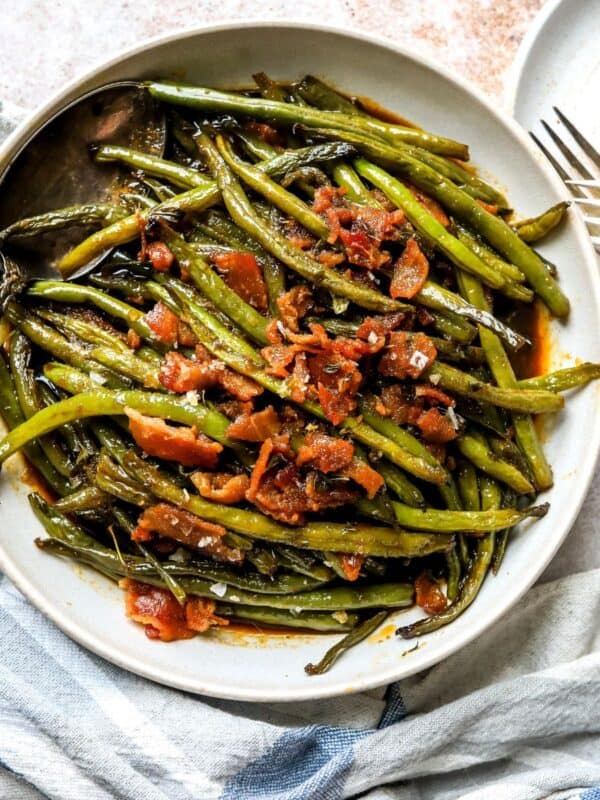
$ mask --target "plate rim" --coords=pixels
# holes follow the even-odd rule
[[[18,564],[5,554],[0,541],[0,568],[28,600],[63,632],[80,645],[110,662],[135,674],[169,687],[218,698],[250,702],[292,702],[333,697],[373,689],[420,672],[444,660],[464,647],[492,626],[521,599],[537,580],[567,537],[588,493],[600,452],[600,423],[596,423],[593,440],[582,460],[583,479],[580,484],[577,502],[571,505],[562,525],[564,530],[554,547],[510,596],[509,600],[490,610],[483,622],[476,620],[468,631],[441,644],[437,653],[425,658],[412,670],[408,659],[401,669],[399,657],[397,666],[375,673],[375,677],[363,676],[351,681],[342,680],[337,684],[322,686],[308,684],[300,688],[279,687],[272,691],[262,689],[229,687],[224,690],[216,680],[176,678],[159,666],[149,666],[136,656],[124,654],[118,647],[107,644],[88,627],[78,624],[54,602],[45,600],[37,588],[21,571]],[[471,96],[521,143],[556,192],[560,194],[565,188],[550,166],[541,159],[521,126],[480,90],[442,64],[374,34],[364,32],[347,25],[322,25],[299,20],[245,19],[232,22],[195,26],[176,32],[147,39],[133,47],[124,48],[108,60],[100,61],[71,80],[29,114],[0,146],[0,162],[2,174],[10,163],[9,154],[31,135],[32,131],[77,90],[103,72],[125,60],[154,47],[201,35],[254,28],[299,29],[341,36],[374,45],[425,67],[441,79],[449,81]],[[583,266],[587,272],[597,312],[600,317],[600,282],[594,250],[582,220],[573,214],[570,221]],[[556,0],[543,17],[548,17],[563,0]]]

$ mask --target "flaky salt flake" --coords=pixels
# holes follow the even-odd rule
[[[341,624],[345,624],[348,620],[348,615],[346,611],[340,610],[331,614],[333,619]]]
[[[95,383],[99,385],[102,385],[106,383],[107,379],[104,375],[94,370],[90,370],[89,375],[90,379]]]
[[[432,374],[434,375],[430,375],[429,380],[433,385],[438,385],[441,379],[441,375],[437,374]]]
[[[378,339],[377,333],[375,331],[371,331],[368,336],[367,340],[369,344],[373,345],[377,343]]]
[[[455,430],[458,430],[463,419],[457,415],[452,406],[447,407],[447,416]]]
[[[199,402],[199,393],[195,390],[191,390],[186,392],[184,396],[186,401],[191,405],[198,406]]]
[[[409,364],[415,368],[420,370],[424,370],[429,362],[429,358],[422,352],[418,350],[415,350],[410,359]]]
[[[221,582],[214,584],[210,586],[210,591],[214,594],[223,599],[227,591],[227,585]]]
[[[190,556],[189,552],[181,548],[177,548],[172,554],[168,556],[168,560],[173,562],[180,563],[184,563],[189,560]]]

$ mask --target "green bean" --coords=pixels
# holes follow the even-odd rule
[[[221,311],[234,321],[236,325],[261,344],[266,345],[268,341],[265,330],[269,321],[247,303],[220,278],[209,266],[205,261],[194,252],[193,248],[186,243],[184,239],[165,227],[163,231],[163,235],[170,248],[176,256],[180,265],[188,270],[197,288]]]
[[[129,453],[123,457],[127,471],[158,497],[181,507],[202,518],[251,537],[294,546],[302,549],[331,550],[335,552],[352,552],[357,554],[408,557],[446,550],[451,542],[450,537],[405,533],[382,527],[359,523],[310,522],[293,528],[280,524],[257,512],[215,504],[196,495],[191,495],[173,483],[162,473],[133,454]]]
[[[266,160],[255,165],[256,169],[269,175],[271,179],[278,181],[291,172],[319,163],[337,162],[341,159],[351,157],[356,153],[356,149],[351,145],[343,142],[335,142],[333,143],[321,143],[308,147],[286,150],[281,153],[276,152]]]
[[[463,531],[492,532],[516,525],[524,519],[529,517],[538,518],[544,516],[549,508],[548,504],[530,507],[521,512],[516,509],[505,509],[493,511],[477,511],[439,510],[432,508],[421,509],[413,508],[397,502],[392,502],[393,509],[399,524],[409,529],[443,533],[451,533]]]
[[[0,232],[0,241],[20,242],[46,233],[75,225],[99,224],[103,226],[111,224],[125,217],[127,212],[117,205],[109,203],[92,203],[69,207],[18,220]]]
[[[408,639],[417,637],[434,631],[452,622],[469,607],[477,595],[485,578],[494,554],[497,534],[489,533],[477,539],[476,551],[461,585],[458,596],[445,610],[406,626],[401,627],[396,630],[396,634]],[[487,511],[492,511],[499,507],[500,495],[497,485],[484,475],[481,480],[481,499],[483,508]]]
[[[474,422],[481,427],[500,436],[507,436],[509,433],[509,422],[506,416],[506,412],[498,407],[487,403],[481,403],[469,397],[458,397],[456,402],[455,411],[461,416],[470,421]]]
[[[279,152],[277,148],[266,142],[258,135],[249,132],[243,129],[235,129],[235,136],[242,144],[247,153],[258,163],[267,161],[272,158],[279,156]]]
[[[90,352],[90,358],[102,365],[140,384],[145,388],[154,389],[165,391],[160,381],[158,366],[149,363],[130,351],[126,353],[110,347],[100,346],[93,348]]]
[[[314,76],[308,74],[298,83],[294,87],[298,93],[309,105],[314,106],[321,110],[337,112],[363,117],[367,116],[361,108],[345,96]]]
[[[452,602],[457,598],[459,591],[461,575],[461,562],[458,555],[456,545],[446,553],[447,590],[446,588],[448,601]]]
[[[475,511],[479,511],[481,507],[480,492],[479,485],[475,468],[471,462],[465,461],[459,463],[457,470],[457,483],[463,506],[470,512]]]
[[[457,238],[472,250],[491,268],[500,272],[508,278],[514,281],[519,282],[525,280],[525,276],[519,268],[505,261],[498,256],[475,235],[462,225],[456,225]]]
[[[76,513],[82,510],[105,508],[110,497],[96,486],[87,485],[76,490],[53,504],[53,508],[58,512],[65,514]]]
[[[480,470],[513,488],[517,494],[528,494],[533,492],[534,488],[530,481],[513,465],[496,457],[490,449],[479,441],[473,435],[464,434],[456,440],[457,446],[462,455],[467,458]]]
[[[33,370],[30,368],[31,350],[28,339],[18,331],[13,334],[10,344],[10,364],[11,372],[18,399],[24,418],[28,420],[44,407],[37,387]],[[74,465],[61,447],[58,439],[51,435],[38,438],[38,443],[52,467],[61,475],[66,478],[70,478],[74,470]]]
[[[4,357],[0,353],[0,413],[8,429],[12,430],[26,420],[17,399],[16,390],[7,364]],[[71,492],[73,488],[69,480],[58,473],[50,463],[37,442],[32,442],[23,448],[24,454],[29,462],[39,473],[47,485],[51,488],[61,497]]]
[[[320,661],[316,664],[308,663],[304,668],[306,673],[311,676],[323,674],[328,671],[344,652],[361,642],[374,632],[384,621],[387,616],[387,612],[379,612],[358,624],[352,631],[328,650]]]
[[[488,312],[477,308],[464,300],[461,296],[432,281],[428,280],[420,291],[415,295],[414,300],[429,309],[447,314],[451,313],[465,318],[494,332],[513,350],[517,350],[529,342],[526,338],[511,329]]]
[[[38,316],[50,323],[65,335],[80,339],[89,344],[112,347],[126,353],[131,352],[120,332],[115,329],[110,331],[98,324],[93,323],[72,314],[59,313],[51,310],[41,308],[37,310]]]
[[[530,390],[533,389],[541,389],[556,392],[561,392],[584,386],[592,381],[600,378],[600,364],[585,362],[576,366],[561,369],[545,375],[525,379],[518,381],[519,388]]]
[[[141,170],[150,175],[166,180],[180,188],[187,189],[195,187],[203,187],[212,186],[213,182],[205,175],[195,170],[161,158],[126,147],[111,144],[98,146],[94,153],[95,160],[99,162],[110,162],[117,161],[135,170]]]
[[[260,629],[264,625],[279,628],[296,628],[331,633],[344,632],[352,629],[358,622],[358,617],[355,613],[337,612],[332,613],[320,612],[296,612],[292,610],[259,608],[243,605],[230,605],[217,603],[215,614],[219,616],[231,617],[242,622],[252,622]]]
[[[141,337],[155,343],[160,344],[152,330],[145,321],[144,312],[93,287],[61,281],[49,281],[37,281],[27,289],[27,296],[65,303],[90,303],[111,316],[123,321]]]
[[[105,228],[93,234],[68,252],[60,261],[58,266],[63,276],[67,277],[80,267],[86,264],[98,255],[110,249],[134,240],[140,235],[140,227],[147,223],[152,215],[159,215],[175,211],[188,213],[193,212],[202,212],[218,201],[220,196],[218,188],[213,183],[193,188],[184,193],[170,198],[151,209],[146,209],[126,217]]]
[[[381,206],[372,196],[352,166],[344,163],[340,163],[335,165],[332,171],[333,178],[339,187],[346,189],[346,195],[349,200],[360,205],[371,205],[377,207]]]
[[[285,189],[261,171],[236,156],[231,147],[220,147],[220,151],[224,159],[232,171],[247,185],[256,192],[260,194],[274,206],[299,222],[310,232],[319,238],[326,240],[330,234],[329,225],[303,201],[293,194]]]
[[[377,470],[385,480],[387,487],[393,491],[402,502],[414,507],[419,507],[424,505],[424,499],[420,490],[407,478],[403,472],[393,465],[383,460],[377,463]]]
[[[467,345],[471,343],[475,337],[477,332],[475,327],[459,316],[451,312],[443,313],[432,311],[430,307],[428,312],[433,319],[432,326],[436,331],[449,340],[463,345]]]
[[[258,98],[252,98],[241,95],[179,84],[170,84],[162,82],[152,82],[147,84],[150,94],[163,102],[187,106],[205,111],[237,113],[292,126],[299,123],[311,127],[326,127],[364,131],[376,137],[393,143],[398,141],[417,144],[425,149],[458,158],[468,159],[468,149],[465,145],[419,130],[382,122],[368,117],[358,119],[354,116],[332,112],[324,112],[311,108]]]
[[[423,376],[440,387],[464,396],[490,403],[499,407],[528,414],[535,413],[554,412],[560,410],[564,404],[561,397],[545,390],[510,388],[504,388],[483,382],[466,373],[462,372],[451,365],[436,361],[424,371]]]
[[[334,270],[324,266],[295,247],[281,234],[262,221],[255,212],[239,183],[222,158],[216,153],[210,140],[203,138],[203,145],[206,155],[211,157],[212,165],[218,173],[217,177],[223,198],[229,212],[236,223],[245,230],[265,248],[294,271],[314,284],[330,290],[333,294],[343,297],[365,308],[378,311],[394,311],[403,310],[406,306],[376,291],[345,279]],[[228,147],[222,137],[217,137],[217,143],[222,152],[226,152]]]
[[[512,418],[516,439],[526,459],[532,474],[534,484],[538,490],[542,491],[552,486],[553,480],[552,471],[545,456],[535,429],[533,421],[528,414],[518,413],[513,413]],[[491,371],[499,387],[513,390],[520,388],[509,359],[499,339],[490,331],[480,328],[479,333],[481,342]],[[459,279],[459,285],[462,291],[471,303],[486,310],[488,309],[488,304],[481,285],[470,276],[462,275]]]
[[[98,461],[94,480],[96,485],[102,492],[129,504],[143,508],[151,506],[153,502],[153,496],[138,482],[132,480],[122,466],[111,459],[106,453],[102,453]]]
[[[329,581],[334,578],[334,573],[330,568],[318,562],[317,559],[302,551],[283,545],[278,545],[276,549],[276,556],[280,563],[283,567],[298,573],[318,580]]]
[[[557,227],[558,227],[565,217],[570,203],[563,200],[536,217],[523,220],[515,224],[515,228],[518,235],[524,242],[530,243],[534,243],[542,239]]]

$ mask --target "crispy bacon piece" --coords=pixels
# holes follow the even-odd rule
[[[296,285],[277,299],[277,305],[281,315],[281,319],[286,328],[294,332],[299,332],[299,327],[298,322],[305,316],[313,302],[311,290],[307,285]]]
[[[159,241],[155,241],[146,246],[146,256],[151,262],[155,270],[162,272],[168,272],[174,261],[174,255],[165,242]]]
[[[196,336],[186,323],[179,321],[178,326],[178,344],[184,347],[194,347],[198,344]]]
[[[310,471],[306,477],[305,484],[305,489],[307,500],[307,511],[317,512],[331,508],[334,508],[354,503],[358,498],[358,491],[352,487],[345,481],[332,481],[324,482],[319,472],[314,471]]]
[[[176,393],[183,393],[195,390],[202,390],[213,386],[218,383],[219,378],[216,370],[212,367],[210,361],[208,364],[190,360],[178,352],[170,351],[166,355],[160,366],[159,379],[162,386]]]
[[[428,571],[424,571],[415,579],[415,596],[416,604],[423,608],[427,614],[434,614],[443,611],[447,605],[447,599],[437,581],[433,579],[432,574]]]
[[[327,474],[333,472],[339,472],[349,467],[352,463],[354,452],[354,447],[352,443],[340,438],[335,438],[321,432],[309,432],[306,436],[303,443],[298,452],[296,463],[299,467],[308,464],[321,472]]]
[[[442,207],[436,200],[412,185],[410,185],[410,189],[417,200],[432,216],[445,227],[448,227],[449,223],[449,219]]]
[[[356,229],[349,230],[340,228],[339,235],[345,250],[348,261],[353,264],[367,270],[373,271],[379,269],[390,261],[391,257],[389,253],[380,250],[380,243],[368,235],[364,230]]]
[[[398,327],[408,318],[406,312],[394,312],[392,313],[374,317],[368,317],[363,320],[357,331],[357,337],[361,339],[368,340],[372,333],[378,337],[385,336]]]
[[[301,403],[305,400],[308,392],[310,377],[310,373],[308,369],[308,362],[306,352],[300,352],[295,355],[293,368],[291,377],[289,381],[290,397],[294,402]]]
[[[422,412],[422,403],[411,401],[405,394],[401,385],[392,385],[383,388],[381,394],[381,403],[377,410],[384,416],[389,416],[396,424],[401,425],[409,424],[415,425]]]
[[[280,343],[267,346],[261,349],[261,354],[268,364],[267,373],[276,377],[287,378],[289,374],[287,368],[293,363],[297,349]]]
[[[312,207],[316,213],[325,213],[327,209],[333,206],[341,206],[343,203],[343,198],[347,191],[345,188],[338,188],[331,186],[320,186],[315,191]]]
[[[333,267],[337,266],[345,261],[345,255],[342,253],[328,250],[324,250],[318,254],[317,259],[320,263],[328,267]]]
[[[415,238],[411,236],[402,254],[394,266],[394,270],[390,286],[390,294],[392,298],[400,298],[409,299],[413,297],[421,290],[427,279],[429,272],[429,262],[421,250]]]
[[[436,349],[428,336],[420,332],[409,336],[404,331],[394,331],[390,336],[390,342],[379,363],[379,371],[384,375],[401,379],[411,378],[416,379],[432,364],[437,355]]]
[[[224,402],[218,404],[218,409],[227,417],[232,421],[241,416],[251,414],[254,407],[252,401],[246,401],[233,400]]]
[[[262,443],[259,454],[252,471],[250,481],[250,486],[246,493],[246,499],[251,502],[254,502],[262,479],[268,467],[269,461],[274,449],[274,444],[273,439],[269,438]]]
[[[303,524],[308,503],[305,489],[300,472],[293,464],[289,464],[277,471],[271,471],[263,477],[252,501],[260,511],[286,524],[293,525]]]
[[[126,340],[127,344],[131,349],[136,350],[140,348],[142,343],[142,338],[132,329],[128,329],[127,336]]]
[[[239,252],[213,254],[211,258],[228,286],[244,300],[259,311],[266,311],[268,301],[265,281],[255,255],[251,253]]]
[[[153,308],[145,315],[144,319],[150,328],[160,341],[171,346],[178,340],[178,329],[179,321],[176,315],[161,302],[157,302]]]
[[[264,442],[265,440],[278,434],[281,428],[281,421],[273,406],[270,405],[264,410],[240,417],[230,424],[227,429],[226,434],[229,438],[252,442]]]
[[[335,425],[339,424],[355,410],[357,404],[355,397],[362,380],[362,376],[355,362],[337,354],[318,354],[309,356],[309,369],[313,383],[317,385],[318,398],[327,419]]]
[[[349,466],[343,470],[341,474],[351,479],[365,489],[370,500],[374,497],[384,484],[384,480],[380,474],[366,463],[355,457]]]
[[[216,609],[216,602],[211,599],[192,596],[187,601],[185,605],[185,616],[187,627],[192,631],[196,633],[203,633],[213,626],[228,626],[229,620],[218,616],[214,613]]]
[[[474,201],[482,208],[490,214],[497,215],[499,210],[498,205],[486,203],[486,202],[478,198]]]
[[[433,405],[437,404],[446,406],[447,407],[455,407],[456,402],[453,398],[441,390],[428,384],[419,384],[415,386],[415,397],[424,399]]]
[[[191,475],[190,479],[202,497],[217,502],[229,505],[238,503],[244,500],[245,496],[250,484],[248,476],[244,474],[239,474],[207,472],[201,472],[199,471]]]
[[[145,632],[149,639],[159,639],[165,642],[191,638],[196,634],[188,627],[185,612],[170,591],[139,582],[125,577],[119,582],[119,586],[125,591],[125,610],[126,616],[145,626]]]
[[[357,554],[342,554],[340,560],[342,569],[348,581],[354,581],[359,578],[364,560],[364,556]]]
[[[247,402],[252,400],[263,393],[263,388],[250,378],[235,372],[227,367],[224,366],[219,372],[219,382],[223,390],[242,402]]]
[[[419,417],[416,423],[421,431],[423,436],[427,441],[439,444],[444,444],[457,438],[458,432],[447,415],[440,412],[439,409],[434,407],[422,413]]]
[[[219,454],[223,448],[220,444],[211,440],[202,434],[198,434],[195,428],[184,426],[175,427],[169,425],[161,418],[145,416],[130,408],[126,408],[125,412],[129,419],[129,429],[137,445],[148,454],[160,458],[176,461],[185,466],[193,467],[198,466],[211,469],[216,466]]]

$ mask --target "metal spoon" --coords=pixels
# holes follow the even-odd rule
[[[73,205],[109,201],[124,183],[122,174],[117,165],[97,164],[90,155],[90,145],[102,143],[120,144],[158,156],[163,156],[166,139],[166,123],[163,111],[141,84],[131,81],[119,81],[93,90],[70,102],[56,113],[32,135],[7,166],[0,177],[0,231],[19,219]],[[35,278],[62,278],[55,265],[63,254],[94,230],[89,226],[78,225],[33,237],[17,247],[6,245],[0,253],[0,311],[15,292],[20,271],[22,283]],[[103,254],[85,268],[88,272],[103,258]]]

